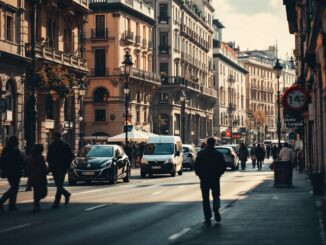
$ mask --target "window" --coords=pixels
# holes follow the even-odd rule
[[[168,103],[168,99],[169,99],[168,93],[160,93],[160,103]]]
[[[139,123],[140,123],[140,110],[138,107],[136,110],[136,122]]]
[[[7,16],[6,19],[6,40],[9,41],[14,41],[13,38],[13,29],[14,31],[13,24],[13,17],[11,16]]]
[[[159,50],[160,54],[167,54],[169,53],[168,40],[168,32],[160,32],[160,45]]]
[[[168,63],[160,63],[160,75],[163,76],[168,76]]]
[[[102,102],[106,102],[108,101],[108,97],[109,97],[107,89],[103,88],[99,88],[95,90],[93,97],[93,101],[96,103]]]
[[[104,15],[96,15],[96,28],[95,37],[97,38],[101,38],[105,37],[105,20]]]
[[[101,122],[106,121],[106,113],[104,109],[97,109],[99,110],[95,110],[95,121],[97,122]]]
[[[95,76],[105,76],[106,74],[105,70],[106,70],[105,53],[105,49],[96,49],[95,52],[94,63],[95,61]]]
[[[73,33],[71,28],[68,28],[64,29],[64,52],[69,53],[73,53],[74,51],[74,41],[73,43],[74,37],[74,33]]]
[[[168,14],[168,4],[160,4],[159,7],[159,23],[162,24],[168,24],[169,17]]]

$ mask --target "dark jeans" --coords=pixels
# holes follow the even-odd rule
[[[262,168],[262,164],[263,160],[259,160],[261,159],[257,160],[257,164],[258,170],[261,170]]]
[[[241,160],[241,169],[244,170],[246,169],[246,160]]]
[[[205,219],[210,219],[212,216],[210,201],[210,190],[211,190],[213,198],[213,211],[217,213],[220,207],[220,182],[218,178],[213,182],[215,183],[207,183],[201,182],[200,187],[201,185],[201,189],[203,201],[203,208]]]
[[[66,199],[71,194],[63,187],[64,185],[64,181],[66,173],[67,172],[60,172],[58,173],[53,173],[53,176],[55,184],[57,188],[57,192],[56,192],[54,204],[56,206],[60,204],[61,196],[64,195]]]
[[[9,208],[15,208],[16,204],[16,201],[19,188],[20,177],[8,177],[8,180],[10,187],[7,192],[4,193],[0,200],[0,204],[1,204],[5,203],[8,198],[9,200]]]

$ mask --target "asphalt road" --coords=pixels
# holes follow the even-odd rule
[[[121,181],[116,185],[104,183],[93,183],[89,185],[83,184],[66,188],[72,193],[71,202],[68,206],[61,205],[60,209],[51,211],[50,207],[54,198],[55,189],[51,180],[49,184],[49,196],[41,202],[42,210],[38,213],[32,213],[32,192],[25,192],[23,184],[18,197],[18,205],[19,211],[10,213],[6,211],[0,215],[0,244],[123,244],[166,244],[177,243],[178,239],[190,232],[203,222],[203,217],[198,177],[192,172],[186,172],[181,176],[172,177],[166,176],[159,176],[151,178],[141,179],[139,175],[139,170],[132,170],[133,176],[128,184]],[[268,178],[272,178],[272,174],[266,163],[261,172],[251,168],[250,162],[246,171],[227,171],[221,179],[222,204],[221,210],[223,223],[223,213],[232,211],[232,204],[242,198],[245,194]],[[0,181],[0,194],[6,189],[5,181]]]

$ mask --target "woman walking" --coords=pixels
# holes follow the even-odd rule
[[[238,153],[240,161],[241,161],[241,170],[245,170],[246,168],[246,162],[248,158],[249,154],[248,150],[244,143],[241,143],[239,150],[239,153]]]
[[[42,155],[44,148],[42,144],[36,144],[33,149],[32,151],[32,155],[27,159],[26,170],[25,170],[27,177],[29,177],[34,193],[34,207],[33,211],[36,212],[40,210],[40,201],[41,199],[46,197],[47,193],[47,177],[48,169],[46,165],[44,157]]]
[[[4,177],[7,177],[10,187],[7,192],[4,193],[0,200],[0,210],[3,210],[3,205],[9,198],[9,211],[17,211],[16,202],[17,195],[19,188],[19,184],[22,174],[24,166],[24,158],[22,154],[18,148],[18,138],[15,136],[11,136],[8,140],[7,145],[4,149],[0,159],[0,168],[3,172]]]
[[[261,144],[258,144],[256,150],[257,163],[258,171],[262,170],[262,163],[265,157],[265,151],[262,145],[261,147]]]

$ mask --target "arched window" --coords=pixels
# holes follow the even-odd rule
[[[94,91],[93,100],[95,103],[106,102],[108,101],[109,95],[109,94],[106,88],[100,87],[102,88],[98,88]]]

